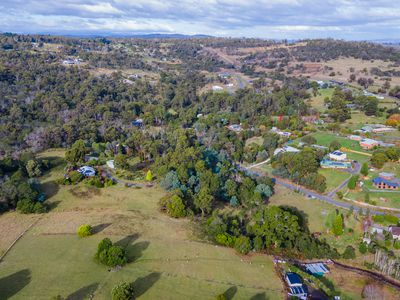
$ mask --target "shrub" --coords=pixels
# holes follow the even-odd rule
[[[82,238],[85,237],[92,235],[92,228],[91,226],[87,224],[84,224],[80,226],[77,231],[78,236]]]
[[[146,174],[146,178],[145,176],[146,181],[152,181],[153,180],[153,176],[151,170],[148,170]]]
[[[221,234],[217,234],[215,238],[215,241],[219,244],[226,246],[232,247],[234,245],[235,241],[235,237],[232,236],[227,233],[223,233]]]
[[[44,213],[47,211],[47,207],[43,204],[39,202],[36,202],[28,199],[25,199],[18,201],[16,207],[17,211],[24,214],[37,213],[37,214]]]
[[[219,294],[221,295],[217,295],[216,299],[219,300],[226,300],[227,299],[225,295],[223,294]]]
[[[260,252],[264,250],[265,246],[264,242],[262,238],[263,237],[257,236],[253,239],[253,243],[255,251]]]
[[[90,186],[94,186],[98,188],[102,188],[104,187],[104,183],[102,182],[101,178],[96,176],[97,177],[92,177],[87,179],[86,182],[86,184]]]
[[[177,195],[173,195],[169,200],[167,200],[166,206],[166,210],[169,216],[176,218],[184,217],[186,215],[185,206],[181,198]]]
[[[355,250],[352,246],[347,246],[342,256],[345,259],[354,259],[356,257]]]
[[[367,243],[361,242],[363,243],[360,243],[359,247],[359,251],[361,254],[365,254],[367,252],[368,248],[366,244]]]
[[[356,188],[356,185],[359,178],[358,175],[353,175],[348,182],[348,188],[353,190],[354,189]]]
[[[99,243],[97,252],[95,256],[96,259],[101,263],[108,266],[114,267],[118,265],[123,265],[127,263],[127,259],[125,250],[122,247],[115,245],[114,246],[109,238],[105,238]]]
[[[400,250],[400,241],[398,240],[396,240],[393,245],[394,248],[398,250],[399,248]]]
[[[80,182],[82,179],[83,181],[84,176],[80,173],[77,171],[72,171],[68,173],[68,175],[72,184],[76,184]]]
[[[132,284],[127,282],[123,282],[113,287],[111,294],[112,296],[112,300],[128,300],[133,299],[134,295],[134,289]]]
[[[248,237],[244,236],[241,236],[236,239],[234,246],[237,252],[241,253],[242,254],[247,254],[251,249],[251,245],[250,240]]]
[[[343,234],[343,219],[340,213],[337,213],[333,222],[333,229],[332,227],[333,233],[337,236],[339,236]]]

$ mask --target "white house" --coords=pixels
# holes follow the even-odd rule
[[[329,154],[329,158],[333,160],[339,161],[343,161],[347,159],[347,155],[344,153],[340,151],[336,151],[338,150],[334,151],[330,153]]]
[[[216,85],[215,85],[213,87],[212,85],[212,90],[215,91],[220,91],[224,89],[220,86]]]
[[[393,239],[397,239],[400,240],[400,227],[398,226],[389,226],[389,232],[392,234],[393,238]]]
[[[96,172],[94,168],[89,166],[84,166],[80,168],[79,167],[78,172],[87,177],[92,177],[96,175]]]
[[[275,149],[274,154],[275,155],[277,155],[281,153],[289,152],[296,153],[300,152],[300,150],[296,148],[289,146],[283,146],[285,147]]]
[[[109,168],[114,169],[115,169],[115,167],[114,160],[108,160],[106,163]]]

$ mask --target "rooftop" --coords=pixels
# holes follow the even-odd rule
[[[288,282],[289,285],[301,285],[302,283],[301,277],[297,274],[295,273],[291,273],[291,272],[286,274],[286,278]]]

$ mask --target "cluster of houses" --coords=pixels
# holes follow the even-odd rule
[[[376,188],[381,189],[398,190],[400,187],[400,179],[395,177],[396,176],[392,173],[381,172],[378,177],[374,178],[372,181],[373,184]]]
[[[361,147],[365,149],[372,149],[376,147],[391,147],[395,146],[395,144],[387,143],[377,140],[369,138],[365,138],[359,135],[350,135],[347,137],[351,140],[358,141]],[[370,125],[366,125],[359,130],[354,131],[360,133],[362,134],[371,133],[373,133],[380,134],[395,131],[396,129],[392,127],[380,124],[372,124]]]

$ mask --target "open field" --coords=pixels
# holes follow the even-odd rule
[[[200,240],[191,229],[193,224],[187,219],[179,220],[170,218],[158,211],[158,201],[165,193],[157,187],[138,189],[116,186],[104,189],[89,188],[82,185],[59,187],[48,200],[56,208],[43,216],[39,222],[18,241],[0,264],[0,288],[4,297],[15,299],[47,299],[58,294],[69,299],[85,299],[90,294],[94,294],[94,299],[109,299],[112,287],[117,283],[124,280],[134,283],[137,299],[211,299],[221,293],[227,292],[235,295],[234,299],[283,299],[283,290],[281,282],[275,274],[271,256],[255,255],[244,257],[238,256],[233,249],[215,246]],[[107,267],[97,264],[93,259],[98,242],[105,237],[109,237],[115,242],[125,247],[128,253],[129,263],[118,271],[109,271]],[[92,224],[96,233],[90,237],[81,239],[76,236],[77,227],[85,223]],[[46,175],[42,182],[51,184],[61,173],[57,170]],[[1,215],[0,222],[7,222],[10,217]],[[15,218],[23,217],[14,213]]]
[[[310,134],[317,140],[317,144],[320,145],[329,147],[329,145],[332,141],[336,140],[340,142],[341,146],[346,148],[362,152],[368,152],[365,150],[360,146],[358,141],[354,141],[349,139],[345,137],[337,136],[335,134],[331,134],[324,132],[316,132],[318,133]]]
[[[320,112],[323,112],[328,109],[327,108],[324,104],[324,99],[327,97],[331,97],[333,93],[334,89],[335,88],[329,88],[325,89],[319,89],[318,91],[318,95],[316,96],[311,98],[307,103],[311,105],[311,107],[315,108],[316,109]]]
[[[351,113],[351,119],[346,120],[345,124],[346,128],[349,128],[355,130],[360,129],[366,124],[384,124],[386,120],[385,116],[380,117],[372,116],[366,116],[363,112],[356,110],[352,110]]]
[[[383,72],[390,69],[399,70],[399,67],[388,66],[392,63],[381,60],[365,60],[353,58],[347,58],[343,57],[343,58],[336,59],[321,63],[323,66],[327,66],[333,69],[331,70],[324,70],[322,67],[319,72],[314,72],[311,74],[305,74],[310,75],[312,79],[317,80],[336,80],[344,82],[348,82],[351,73],[349,68],[354,68],[354,73],[356,76],[356,78],[362,77],[374,79],[374,83],[369,89],[372,91],[379,88],[384,84],[384,80],[379,77],[369,74],[370,69],[374,67],[380,68]],[[391,77],[391,86],[400,85],[400,77]],[[336,76],[329,76],[330,72],[335,72]],[[359,87],[358,82],[353,82],[354,85]],[[361,71],[367,68],[367,74]],[[305,65],[309,62],[304,62]]]
[[[348,173],[333,169],[320,169],[319,168],[318,173],[326,177],[326,179],[327,187],[326,192],[328,192],[332,190],[338,186],[344,181],[351,176],[350,175],[349,173]]]
[[[400,208],[400,192],[385,192],[381,191],[383,192],[371,192],[367,193],[369,194],[370,201],[375,201],[376,205],[386,207],[396,208]],[[357,191],[350,191],[346,196],[347,198],[358,201],[363,202],[365,201],[365,192],[356,190]]]

